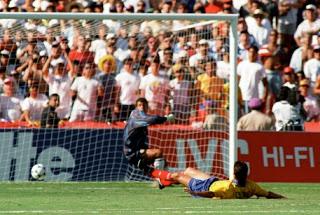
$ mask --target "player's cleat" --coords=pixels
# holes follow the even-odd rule
[[[165,188],[165,187],[162,183],[160,179],[161,178],[158,178],[154,179],[156,180],[158,184],[158,188],[161,190]]]
[[[159,182],[158,183],[158,187],[160,190],[164,189],[164,188],[172,185],[173,184],[175,183],[172,181],[159,178],[155,178],[155,181]]]

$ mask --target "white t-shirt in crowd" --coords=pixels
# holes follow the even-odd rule
[[[75,109],[88,111],[86,110],[95,110],[96,108],[97,103],[98,89],[101,85],[100,84],[97,80],[93,79],[88,79],[82,76],[81,77],[77,77],[74,81],[70,89],[77,92],[77,97],[74,103],[73,108]]]
[[[22,100],[14,96],[6,96],[2,94],[0,97],[0,104],[1,120],[4,121],[8,121],[10,122],[19,120],[21,116],[21,108],[20,104]]]
[[[217,76],[220,78],[225,79],[229,79],[231,68],[230,63],[223,61],[218,61],[217,64]]]
[[[295,38],[301,37],[304,33],[313,32],[317,33],[320,29],[320,19],[317,19],[313,22],[311,22],[307,20],[305,20],[299,24],[294,35],[294,39]]]
[[[47,77],[43,77],[44,81],[45,80],[49,86],[49,95],[51,95],[55,93],[59,95],[60,100],[60,104],[56,111],[58,114],[59,118],[63,119],[64,118],[68,118],[70,114],[71,105],[71,101],[70,90],[73,80],[73,77],[69,74],[71,73],[64,75],[66,76],[60,76],[49,73]]]
[[[38,95],[36,98],[28,97],[23,100],[21,104],[22,111],[28,111],[31,120],[41,120],[41,117],[43,109],[47,106],[48,99],[46,95],[42,94],[38,94]]]
[[[174,104],[178,104],[183,105],[183,104],[188,105],[190,101],[190,98],[188,94],[190,89],[191,84],[190,83],[189,81],[185,80],[178,81],[177,77],[169,82],[169,87],[170,85],[171,92],[170,92],[173,99]]]
[[[148,74],[142,78],[139,89],[141,90],[145,90],[145,97],[149,102],[154,103],[164,103],[165,99],[167,95],[166,93],[169,92],[169,80],[160,76],[156,76],[152,74]]]
[[[296,49],[295,50],[292,55],[291,57],[289,66],[294,69],[295,73],[296,72],[302,71],[302,51],[303,51],[301,47],[300,47]]]
[[[296,120],[301,120],[301,118],[297,109],[297,108],[291,105],[286,101],[282,100],[284,101],[279,101],[275,103],[274,104],[272,108],[272,113],[273,113],[276,120],[275,125],[277,131],[279,131],[291,120],[295,121]]]
[[[259,98],[259,83],[262,79],[266,77],[266,74],[264,69],[262,65],[261,64],[256,62],[243,61],[238,64],[237,70],[238,74],[240,77],[239,86],[241,90],[242,96],[244,101],[248,101],[252,98]]]
[[[304,73],[306,77],[310,79],[311,83],[311,87],[314,87],[315,83],[317,78],[320,73],[320,61],[314,58],[313,58],[309,60],[304,64]]]
[[[139,91],[140,78],[138,74],[132,73],[132,74],[122,69],[120,73],[115,77],[117,84],[120,88],[120,103],[124,105],[131,105],[135,104],[136,100],[138,99]]]

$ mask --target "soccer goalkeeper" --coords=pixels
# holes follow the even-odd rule
[[[266,191],[257,184],[251,180],[247,179],[248,171],[248,167],[245,162],[236,161],[234,165],[234,178],[230,180],[219,180],[218,178],[214,177],[195,169],[191,168],[187,168],[184,172],[178,173],[172,173],[170,176],[170,180],[181,184],[185,186],[185,190],[193,196],[200,197],[212,198],[229,199],[242,199],[249,198],[253,196],[271,198],[269,199],[282,198],[286,198],[279,194],[274,193],[270,191]]]
[[[148,101],[144,98],[138,98],[136,102],[136,107],[131,113],[124,130],[124,153],[129,163],[140,169],[144,171],[144,175],[145,174],[154,178],[160,178],[165,179],[169,176],[169,172],[165,171],[160,171],[156,169],[163,169],[165,161],[163,158],[162,151],[159,149],[152,149],[148,147],[148,125],[161,124],[167,121],[173,121],[175,117],[171,114],[165,117],[153,115],[148,115]],[[165,185],[169,185],[172,183],[169,181],[164,181]],[[152,166],[153,162],[157,165]]]

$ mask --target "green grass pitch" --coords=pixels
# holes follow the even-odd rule
[[[261,214],[320,214],[320,184],[304,184],[298,183],[294,184],[284,183],[261,183],[260,185],[264,188],[287,196],[289,198],[280,200],[258,199],[254,198],[245,200],[217,200],[198,198],[191,198],[188,194],[183,192],[183,188],[179,186],[172,187],[161,190],[154,188],[151,183],[141,182],[104,182],[90,183],[84,182],[76,183],[72,182],[62,183],[34,182],[26,182],[24,183],[0,183],[0,214],[106,214]]]

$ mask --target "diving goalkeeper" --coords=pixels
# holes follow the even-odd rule
[[[124,154],[127,159],[129,163],[140,169],[144,171],[144,175],[145,174],[154,178],[164,178],[168,177],[169,172],[165,171],[160,171],[156,169],[163,169],[165,161],[163,158],[162,151],[159,149],[152,149],[148,147],[148,125],[161,124],[167,121],[173,121],[175,117],[171,114],[165,117],[153,115],[148,115],[148,101],[144,98],[138,98],[136,102],[136,108],[131,112],[130,116],[124,129],[124,134],[123,138],[124,142]],[[154,162],[158,165],[153,166]],[[168,180],[167,185],[171,184]]]
[[[212,198],[229,199],[244,199],[249,198],[253,196],[270,198],[271,199],[282,198],[286,198],[279,194],[274,193],[270,191],[266,191],[257,184],[251,180],[247,179],[248,171],[248,167],[246,163],[240,161],[236,161],[234,165],[234,175],[233,179],[229,180],[219,180],[218,178],[214,177],[195,169],[191,168],[187,168],[184,172],[176,173],[171,173],[170,178],[173,182],[179,183],[185,186],[185,190],[193,196],[200,197]]]

